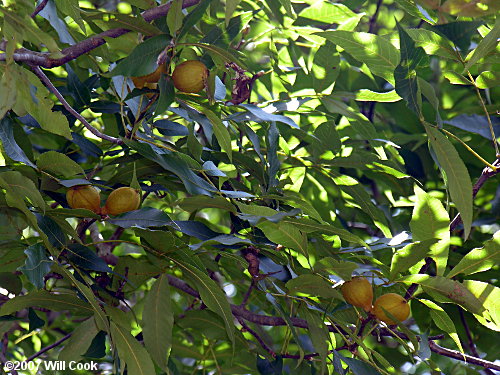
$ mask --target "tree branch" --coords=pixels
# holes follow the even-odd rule
[[[376,9],[372,17],[370,18],[369,23],[369,28],[368,33],[373,33],[374,30],[376,26],[376,22],[378,15],[382,2],[382,0],[378,0],[376,7]]]
[[[456,359],[464,362],[469,363],[483,367],[486,369],[491,369],[495,370],[500,371],[500,365],[495,364],[495,363],[465,354],[460,353],[460,352],[442,347],[437,344],[433,341],[429,339],[429,346],[431,350],[436,353],[447,357]]]
[[[119,145],[123,144],[123,141],[119,139],[105,134],[101,132],[94,127],[80,114],[75,110],[69,104],[62,95],[52,83],[39,66],[31,66],[34,72],[48,89],[54,94],[64,107],[69,112],[75,117],[92,133],[96,136],[100,138],[111,142]]]
[[[59,58],[51,58],[49,53],[42,53],[33,51],[23,48],[17,50],[13,55],[14,61],[27,63],[31,65],[40,66],[49,69],[63,65],[92,50],[106,43],[106,38],[117,38],[131,31],[125,28],[116,28],[102,32],[62,50],[63,57]],[[171,4],[170,2],[145,11],[140,15],[148,22],[166,16],[170,8]],[[201,0],[184,0],[182,8],[186,8],[198,4]],[[0,61],[6,61],[6,53],[0,54]]]
[[[53,348],[58,346],[65,341],[71,337],[72,333],[69,333],[62,338],[54,343],[43,348],[39,351],[26,359],[26,362],[29,362],[33,360],[41,355],[46,352]]]
[[[460,306],[457,306],[461,320],[463,326],[467,337],[468,341],[467,345],[471,354],[476,357],[479,358],[479,354],[477,351],[477,349],[473,339],[472,334],[471,332],[465,316],[464,311]],[[488,375],[495,375],[493,371],[489,369],[485,369],[484,372]]]
[[[48,0],[42,0],[39,5],[35,8],[34,12],[31,14],[31,18],[35,18],[36,15],[43,10],[48,2]]]
[[[274,358],[276,354],[253,329],[250,328],[241,317],[236,317],[238,321],[241,325],[243,329],[253,335],[255,338],[264,349]]]
[[[459,352],[439,346],[433,340],[443,339],[444,335],[436,335],[428,338],[431,351],[444,356],[462,361],[467,363],[471,363],[489,369],[493,369],[500,370],[500,366],[492,362],[468,355],[463,355]],[[284,319],[279,317],[262,315],[254,313],[246,309],[242,306],[238,306],[231,304],[230,306],[233,314],[237,320],[243,319],[256,324],[268,326],[283,326],[288,324]],[[199,293],[185,282],[171,275],[167,275],[169,284],[194,297],[201,299]],[[407,334],[382,328],[377,332],[372,332],[373,335],[387,336],[392,337],[395,335],[401,339],[408,340]],[[308,324],[306,320],[298,318],[290,317],[293,326],[300,328],[308,329]],[[340,331],[346,333],[344,329],[340,327],[328,326],[329,331],[334,332]],[[312,356],[316,355],[313,352]]]

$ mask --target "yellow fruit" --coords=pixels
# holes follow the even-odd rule
[[[149,84],[156,84],[159,80],[161,76],[162,73],[166,73],[166,64],[160,64],[155,71],[147,75],[136,77],[131,77],[132,80],[136,88],[141,89],[146,86],[152,88]]]
[[[100,194],[98,190],[92,186],[88,185],[77,185],[72,187],[67,191],[66,196],[67,201],[70,207],[74,209],[78,208],[82,208],[90,210],[96,213],[100,213]]]
[[[397,322],[388,317],[382,309],[384,309],[401,322],[405,320],[409,317],[410,313],[410,308],[408,302],[401,296],[397,294],[393,293],[387,293],[377,298],[374,304],[372,311],[376,318],[390,325],[392,324],[396,324]]]
[[[206,66],[201,62],[197,60],[188,60],[176,66],[173,72],[172,77],[175,87],[179,90],[183,92],[190,93],[196,93],[200,91],[204,88],[206,80],[208,76],[208,70]]]
[[[373,297],[373,291],[372,287],[370,283],[366,278],[362,277],[355,277],[350,280],[344,283],[341,288],[342,295],[347,302],[354,306],[363,308],[364,310],[369,311],[371,310]]]
[[[141,199],[139,191],[129,187],[121,187],[111,192],[107,199],[106,203],[102,210],[103,214],[117,215],[123,213],[135,210],[139,208]]]

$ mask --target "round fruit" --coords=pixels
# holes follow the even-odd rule
[[[123,213],[135,210],[139,208],[141,199],[139,191],[130,187],[121,187],[111,192],[107,199],[105,206],[103,208],[103,214],[117,215]]]
[[[151,88],[150,84],[156,84],[159,80],[161,76],[162,73],[166,73],[166,68],[167,70],[166,64],[160,64],[155,71],[147,75],[136,77],[131,77],[132,80],[136,88],[141,89],[146,86]]]
[[[172,77],[175,87],[179,90],[183,92],[190,93],[196,93],[200,91],[204,88],[206,80],[208,76],[208,70],[206,66],[201,62],[197,60],[188,60],[176,66],[173,72]]]
[[[371,311],[373,296],[373,291],[372,287],[370,283],[366,278],[362,277],[355,277],[350,280],[344,283],[341,288],[341,291],[345,301],[356,307],[360,307],[367,311]]]
[[[78,208],[82,208],[90,210],[96,213],[100,213],[100,194],[97,189],[90,185],[77,185],[72,187],[67,191],[66,196],[67,201],[69,206],[74,209]]]
[[[410,313],[410,308],[408,302],[401,296],[397,294],[393,293],[388,293],[378,297],[374,303],[372,311],[376,318],[390,325],[398,323],[387,316],[383,309],[384,309],[401,322],[405,320],[409,317]]]

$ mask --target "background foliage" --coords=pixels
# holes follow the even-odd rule
[[[0,4],[0,132],[2,164],[0,172],[0,306],[1,361],[99,361],[102,373],[155,374],[395,374],[493,374],[499,353],[500,190],[497,175],[500,158],[495,134],[500,132],[498,117],[500,20],[498,1],[363,0],[329,1],[175,0],[167,4],[155,0],[105,1],[52,0],[39,2],[3,0]],[[389,328],[344,301],[337,286],[354,275],[366,275],[375,287],[375,297],[391,291],[410,299],[412,317],[404,323]],[[100,189],[103,202],[111,190],[124,185],[142,189],[142,208],[111,218],[80,209],[69,209],[64,196],[69,186],[89,183]],[[135,89],[130,78],[154,72],[159,54],[167,59],[168,72],[185,59],[200,59],[211,70],[205,91],[195,95],[176,92],[169,75],[163,75],[156,88]]]

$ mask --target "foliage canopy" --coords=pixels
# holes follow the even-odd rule
[[[361,0],[330,1],[314,0],[208,0],[50,1],[4,0],[0,4],[0,331],[2,338],[0,361],[60,361],[99,362],[100,373],[155,374],[477,374],[499,369],[500,291],[498,272],[500,256],[499,123],[498,119],[500,11],[499,1]],[[411,318],[390,327],[376,320],[371,313],[347,303],[340,292],[341,283],[361,274],[373,284],[374,298],[390,292],[405,297],[411,307]],[[66,191],[77,185],[91,185],[100,190],[101,207],[113,190],[126,186],[141,191],[141,207],[118,215],[67,206]],[[202,92],[193,94],[176,91],[170,75],[175,67],[186,60],[201,60],[210,70]],[[135,86],[131,78],[145,76],[159,80]]]

